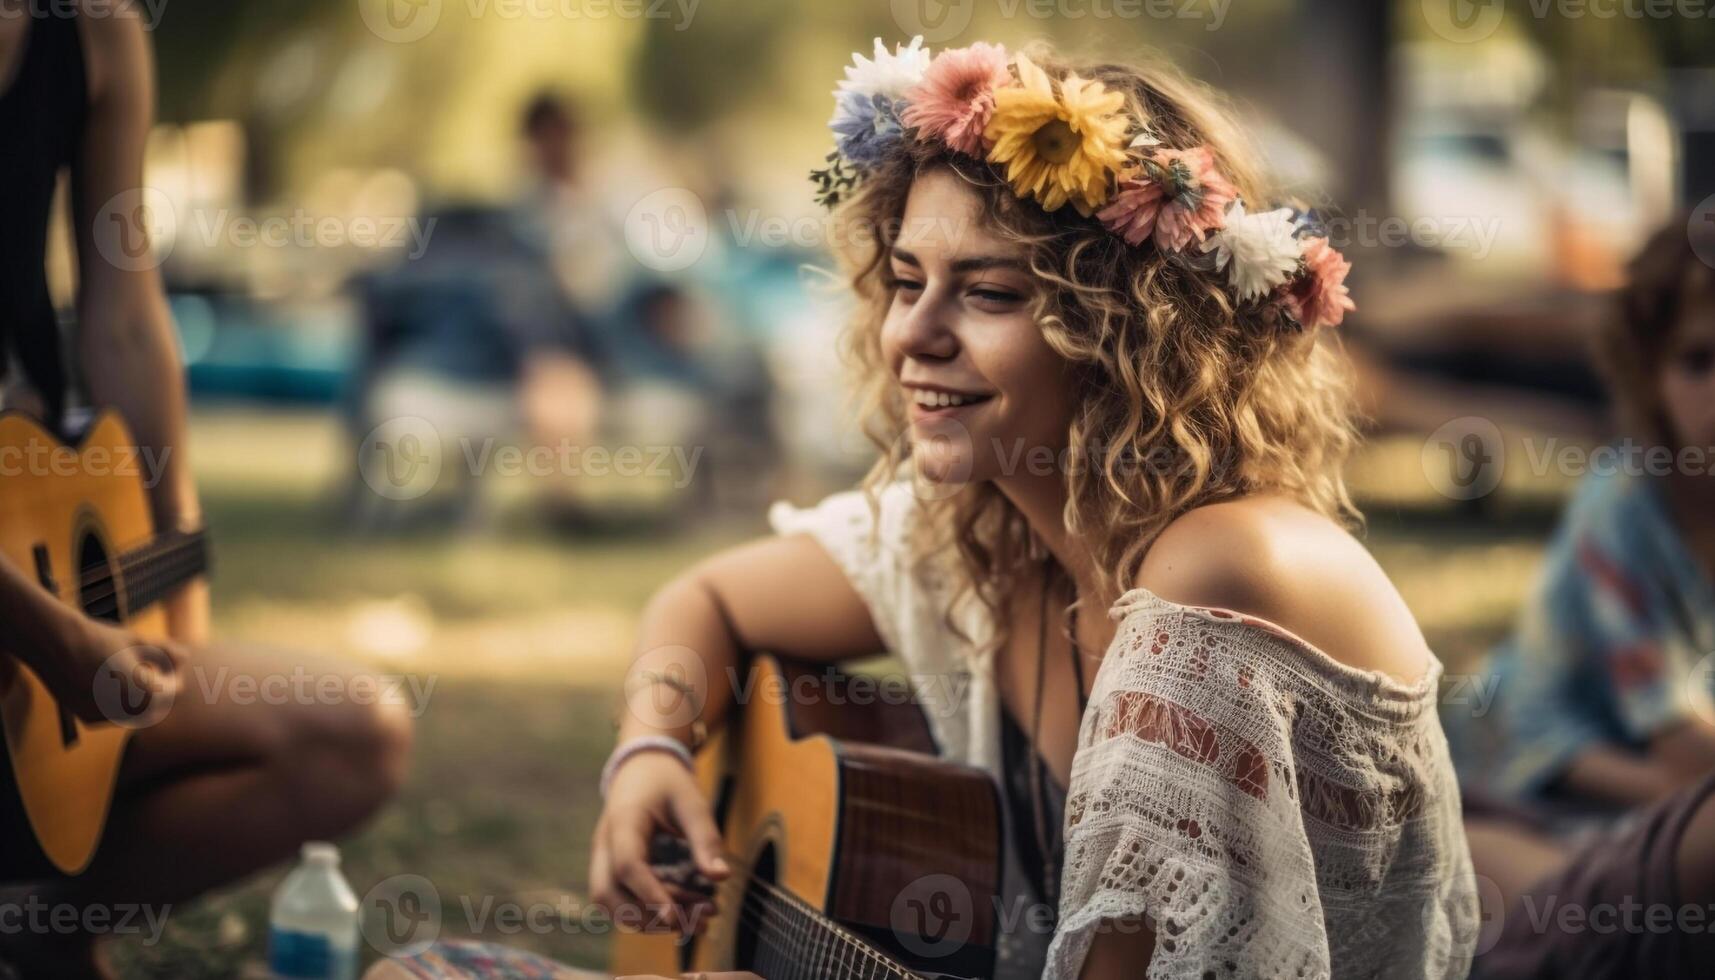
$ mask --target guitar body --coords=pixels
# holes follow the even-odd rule
[[[113,412],[100,415],[77,447],[69,447],[26,415],[0,413],[0,552],[23,573],[34,577],[69,606],[103,612],[145,637],[165,637],[165,617],[153,608],[129,614],[122,601],[115,603],[119,556],[150,543],[154,530],[141,468],[124,423]],[[25,814],[44,853],[62,872],[77,873],[87,865],[99,841],[108,812],[128,732],[117,725],[84,723],[63,712],[39,679],[9,651],[0,646],[0,716],[13,777]]]
[[[829,668],[788,664],[760,655],[751,662],[751,697],[724,730],[714,734],[698,756],[698,777],[716,808],[733,874],[718,890],[719,912],[699,935],[684,943],[671,934],[616,932],[611,965],[616,975],[742,969],[767,977],[808,969],[816,977],[989,976],[993,968],[1003,856],[998,794],[988,773],[937,759],[926,722],[916,705],[876,698],[859,705],[848,680]],[[891,971],[857,950],[851,941],[829,941],[827,923],[896,965]]]

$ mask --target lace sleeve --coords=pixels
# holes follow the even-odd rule
[[[881,488],[878,514],[859,489],[833,493],[812,507],[800,508],[779,500],[768,512],[769,523],[778,534],[806,533],[817,541],[841,569],[866,606],[887,651],[898,657],[908,672],[915,695],[927,715],[941,752],[956,758],[967,759],[970,743],[967,695],[970,689],[971,666],[961,655],[971,642],[950,630],[945,616],[956,590],[955,572],[941,556],[919,556],[913,542],[924,520],[924,509],[907,482],[895,482]],[[973,636],[981,633],[987,622],[968,614],[960,618],[961,627]]]
[[[897,500],[891,487],[884,489],[879,501],[880,513],[874,512],[861,490],[847,490],[831,494],[813,506],[801,508],[784,501],[775,501],[768,511],[768,523],[777,534],[804,533],[815,539],[837,564],[869,610],[879,636],[890,652],[900,652],[902,610],[908,601],[908,578],[904,573],[904,550],[912,517],[908,500]]]
[[[1080,731],[1067,803],[1060,921],[1048,954],[1047,979],[1076,978],[1094,935],[1107,921],[1146,915],[1156,934],[1148,977],[1327,977],[1331,960],[1311,850],[1296,793],[1291,746],[1293,704],[1264,671],[1211,645],[1234,633],[1187,622],[1186,612],[1144,605],[1126,612],[1096,682]]]

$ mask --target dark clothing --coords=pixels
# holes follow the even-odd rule
[[[1616,977],[1701,978],[1710,976],[1715,957],[1715,908],[1681,893],[1677,879],[1677,856],[1690,819],[1715,793],[1715,773],[1697,785],[1655,805],[1637,811],[1580,846],[1564,868],[1545,877],[1508,909],[1495,944],[1476,958],[1472,975],[1477,980],[1575,980]]]
[[[49,424],[57,424],[64,405],[65,374],[56,318],[49,294],[44,265],[50,208],[59,171],[70,164],[80,149],[87,104],[86,75],[76,19],[50,11],[27,20],[15,77],[0,94],[0,227],[0,380],[7,369],[7,354],[13,354],[48,407]]]
[[[1032,749],[1028,734],[1004,709],[1001,713],[1002,745],[1005,784],[1002,788],[1009,823],[1019,858],[1036,898],[1056,912],[1059,882],[1048,878],[1046,860],[1038,841],[1035,807],[1032,799],[1030,770]],[[1051,774],[1044,771],[1040,784],[1047,841],[1057,869],[1063,852],[1062,829],[1066,790],[1057,784]]]

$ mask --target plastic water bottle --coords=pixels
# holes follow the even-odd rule
[[[270,946],[270,966],[272,977],[294,980],[354,980],[356,973],[359,924],[359,901],[339,870],[340,855],[333,843],[310,842],[303,844],[300,864],[290,873],[274,894],[271,913]]]

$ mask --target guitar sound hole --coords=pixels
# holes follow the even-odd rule
[[[788,909],[781,904],[772,888],[777,882],[776,851],[770,843],[756,858],[740,905],[739,920],[735,933],[734,969],[753,972],[765,979],[789,975],[792,968],[790,938],[794,935]]]
[[[91,618],[111,622],[120,621],[120,612],[116,580],[107,548],[97,534],[87,532],[79,542],[77,563],[79,582],[80,606]]]

